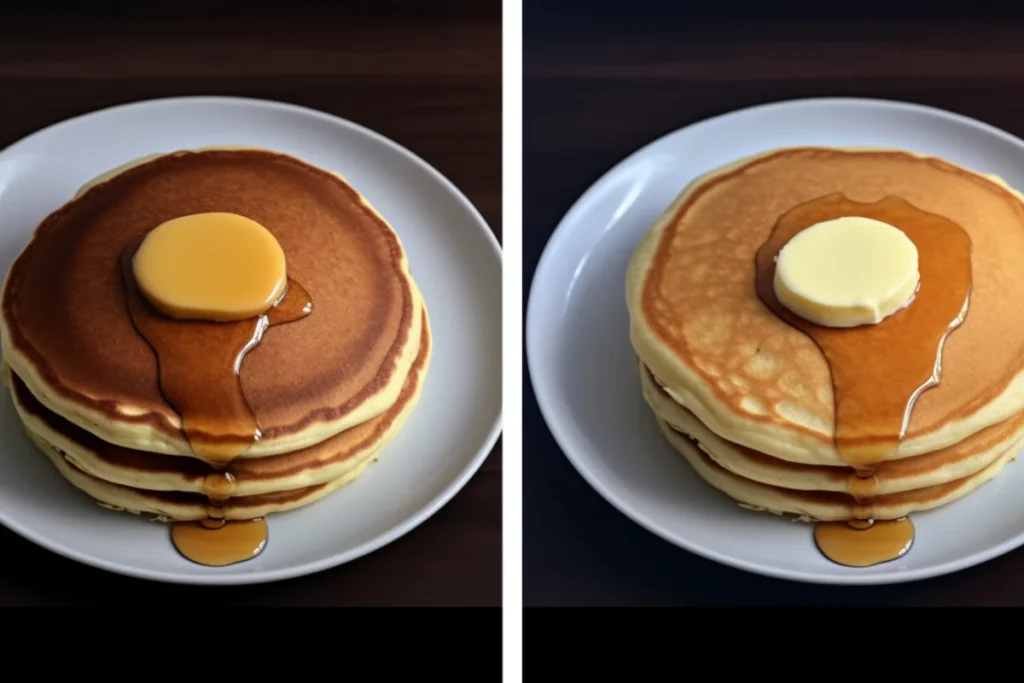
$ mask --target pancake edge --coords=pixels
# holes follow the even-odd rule
[[[847,466],[811,465],[781,460],[766,454],[758,454],[762,457],[775,460],[792,469],[825,470],[839,470],[838,481],[821,472],[810,472],[804,478],[787,481],[759,472],[756,464],[743,466],[734,461],[745,459],[742,453],[730,454],[729,450],[746,448],[721,437],[702,423],[684,407],[674,402],[667,392],[660,388],[648,369],[639,363],[643,396],[655,415],[674,430],[689,435],[717,465],[744,479],[785,489],[849,494],[847,482],[852,470]],[[1001,457],[1009,450],[1018,451],[1024,446],[1024,421],[1014,431],[994,445],[976,454],[942,466],[924,474],[915,474],[894,480],[878,477],[877,494],[883,495],[908,492],[946,483],[976,474]],[[932,454],[922,454],[914,457],[926,457]],[[998,427],[1001,422],[989,428]]]
[[[660,429],[672,448],[676,450],[702,480],[746,509],[783,516],[790,515],[803,522],[847,521],[854,518],[851,503],[838,501],[842,494],[788,490],[751,481],[738,476],[717,464],[687,437],[674,431],[664,420],[656,418]],[[896,501],[901,494],[877,497],[872,504],[880,506],[873,509],[873,520],[892,520],[943,506],[962,498],[996,477],[1005,465],[1017,457],[1016,450],[1009,450],[978,473],[965,478],[912,493],[923,495],[931,489],[935,489],[933,498],[917,504]],[[893,499],[886,508],[886,498]],[[825,498],[835,498],[832,503]]]
[[[387,373],[389,379],[380,388],[364,396],[357,394],[358,405],[336,416],[330,415],[344,409],[347,404],[315,411],[286,428],[274,428],[239,457],[245,458],[264,457],[293,451],[308,447],[381,414],[396,400],[418,351],[421,310],[426,310],[426,304],[411,274],[406,252],[397,231],[369,204],[367,199],[339,174],[319,167],[293,155],[257,147],[209,146],[196,149],[153,154],[130,161],[89,181],[69,200],[49,214],[37,226],[17,257],[15,263],[23,256],[37,238],[39,227],[51,216],[82,196],[126,171],[165,156],[194,154],[209,151],[254,151],[292,159],[304,165],[336,177],[351,191],[397,243],[401,259],[398,266],[412,320],[404,321],[390,351],[377,371],[377,377]],[[4,303],[0,316],[0,343],[5,359],[37,399],[52,411],[110,443],[148,452],[194,457],[180,426],[180,420],[171,406],[167,405],[165,413],[132,410],[130,406],[116,405],[71,389],[47,374],[31,357],[34,351],[24,352],[13,338],[6,304],[9,278],[14,269],[13,263],[4,278],[2,293]]]
[[[208,505],[198,500],[193,504],[162,501],[157,497],[158,492],[146,492],[106,482],[85,473],[70,464],[53,448],[33,434],[27,433],[35,446],[47,457],[57,470],[70,484],[102,507],[115,511],[151,516],[153,521],[170,522],[200,521],[207,518]],[[245,505],[228,502],[221,508],[225,519],[235,521],[245,521],[300,508],[315,502],[354,480],[363,473],[373,459],[368,459],[343,477],[321,485],[304,495],[282,504],[264,503],[257,500]]]
[[[937,161],[982,179],[1010,195],[1024,211],[1024,196],[997,176],[981,173],[941,158],[900,149],[865,146],[836,147],[807,145],[778,148],[740,158],[700,174],[684,187],[669,206],[648,228],[636,246],[628,264],[625,282],[625,298],[630,320],[630,341],[635,352],[660,380],[666,383],[665,390],[675,401],[693,413],[706,426],[722,438],[783,460],[801,464],[841,466],[847,465],[835,448],[832,434],[788,423],[774,431],[763,429],[755,418],[741,415],[718,400],[709,384],[682,361],[646,323],[642,301],[651,262],[661,246],[662,236],[691,195],[713,179],[777,154],[805,150],[828,150],[849,153],[893,153],[925,160]],[[912,457],[948,447],[988,427],[1010,418],[1024,409],[1024,370],[1008,381],[1000,393],[994,396],[968,420],[943,426],[922,436],[904,438],[892,459]]]
[[[429,367],[433,348],[428,319],[424,309],[424,331],[427,335],[421,352],[422,360],[418,368],[415,363],[406,382],[416,382],[411,395],[380,436],[369,445],[359,443],[347,458],[324,466],[320,463],[311,463],[295,474],[275,479],[237,479],[235,497],[247,497],[317,486],[343,477],[366,462],[378,459],[385,448],[402,430],[407,420],[418,406]],[[9,383],[11,397],[24,429],[32,435],[37,443],[41,441],[56,451],[72,465],[85,474],[104,482],[142,491],[157,491],[202,494],[202,477],[195,477],[182,473],[163,475],[169,484],[153,487],[151,478],[125,467],[95,462],[103,460],[76,441],[49,427],[42,418],[37,417],[27,410],[19,399],[13,383]],[[147,478],[150,485],[142,485]]]

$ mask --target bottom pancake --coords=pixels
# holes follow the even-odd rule
[[[678,431],[693,437],[717,465],[744,479],[787,489],[830,492],[849,494],[863,489],[864,483],[850,467],[811,465],[780,460],[732,442],[720,436],[698,420],[694,414],[679,404],[662,388],[646,366],[639,363],[643,395],[657,416]],[[946,449],[902,459],[883,462],[875,468],[871,483],[872,495],[884,495],[918,490],[958,480],[979,473],[1009,451],[1018,452],[1024,444],[1024,412],[1003,422],[989,427]]]
[[[234,480],[234,496],[249,497],[310,487],[335,481],[376,456],[382,448],[396,436],[418,403],[432,354],[432,336],[425,308],[418,352],[396,403],[380,416],[335,435],[317,444],[295,452],[258,458],[237,458],[225,470]],[[203,494],[207,476],[215,471],[208,465],[195,458],[140,451],[109,443],[49,410],[36,398],[18,376],[11,372],[8,381],[16,409],[26,430],[43,442],[60,451],[64,459],[95,479],[131,489]]]
[[[140,490],[106,482],[83,472],[66,461],[60,451],[29,431],[29,437],[50,460],[65,479],[105,507],[115,510],[150,515],[157,521],[200,521],[208,518],[210,505],[206,497],[200,494]],[[260,518],[270,514],[294,509],[313,503],[358,477],[374,458],[368,458],[344,476],[323,484],[276,493],[232,498],[217,508],[219,516],[226,520],[248,520]]]
[[[302,507],[317,500],[357,478],[400,430],[418,403],[432,353],[432,339],[425,309],[418,353],[396,403],[382,415],[300,451],[260,458],[236,459],[225,471],[233,479],[234,495],[214,507],[204,491],[205,481],[216,470],[195,458],[143,452],[110,444],[47,409],[8,366],[2,371],[26,434],[70,483],[108,508],[152,516],[161,521],[200,521],[214,516],[227,520],[247,520]]]
[[[681,454],[702,479],[746,508],[774,513],[795,515],[803,521],[848,521],[852,519],[896,520],[915,512],[932,509],[952,502],[968,494],[995,477],[1006,463],[1016,458],[1017,451],[1012,449],[975,474],[950,482],[916,490],[877,496],[868,503],[860,504],[850,495],[834,492],[786,489],[745,479],[720,466],[702,450],[701,445],[691,437],[676,430],[661,418],[657,418],[658,423],[670,444]]]

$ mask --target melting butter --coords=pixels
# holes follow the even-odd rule
[[[828,327],[853,327],[876,324],[909,304],[919,286],[918,253],[915,244],[905,233],[888,223],[866,217],[846,216],[820,222],[805,229],[791,239],[778,254],[774,282],[775,293],[780,303],[793,313],[813,323]]]
[[[222,322],[248,319],[263,314],[281,298],[287,287],[287,275],[284,251],[272,233],[254,220],[233,213],[213,212],[183,216],[162,223],[146,235],[134,256],[133,275],[140,292],[158,311],[172,318]]]

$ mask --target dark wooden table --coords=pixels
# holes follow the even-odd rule
[[[527,37],[524,66],[524,239],[525,297],[540,254],[553,229],[574,200],[605,171],[639,147],[672,130],[713,115],[764,102],[812,96],[867,96],[911,101],[940,107],[981,119],[1016,134],[1024,136],[1024,28],[1012,21],[984,22],[949,20],[931,25],[889,25],[826,21],[745,22],[740,20],[687,22],[655,17],[632,25],[623,17],[583,24],[548,13],[540,22],[528,3],[524,25]],[[542,419],[527,378],[524,411],[524,592],[526,605],[702,605],[759,604],[1024,605],[1024,549],[956,574],[917,583],[875,588],[822,587],[768,579],[721,566],[677,548],[636,525],[591,489],[563,456]]]
[[[320,14],[298,19],[241,12],[184,20],[172,18],[80,19],[5,17],[0,11],[0,90],[5,94],[0,112],[0,147],[69,116],[120,103],[174,95],[235,95],[286,101],[336,114],[370,127],[419,154],[461,188],[500,237],[501,204],[501,41],[499,3],[440,2],[430,16],[401,15],[401,3],[383,2],[376,13]],[[448,505],[414,531],[369,556],[317,575],[263,586],[209,589],[149,583],[104,573],[55,556],[0,527],[0,605],[85,604],[164,604],[339,605],[499,605],[501,598],[501,455],[500,443],[475,477]]]

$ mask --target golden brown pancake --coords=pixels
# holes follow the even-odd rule
[[[196,521],[208,518],[211,506],[205,496],[199,494],[161,491],[148,491],[113,484],[85,473],[68,463],[54,447],[30,432],[29,436],[63,476],[73,485],[107,508],[152,516],[159,521]],[[345,475],[327,483],[280,492],[232,498],[217,508],[218,517],[227,520],[249,520],[264,517],[269,514],[295,509],[314,502],[355,479],[372,460],[367,460]]]
[[[864,495],[869,486],[871,495],[883,495],[919,490],[971,476],[984,469],[1010,451],[1017,452],[1024,444],[1024,413],[987,428],[948,448],[922,455],[883,462],[875,468],[870,482],[860,479],[852,467],[810,465],[782,460],[724,440],[706,427],[689,411],[674,402],[647,369],[641,365],[641,382],[644,396],[657,417],[674,430],[688,436],[718,465],[736,475],[751,481],[787,489]]]
[[[288,156],[262,150],[244,149],[173,153],[144,162],[95,185],[44,220],[8,274],[2,301],[5,358],[43,404],[104,439],[148,451],[190,455],[177,415],[160,394],[155,355],[128,317],[118,260],[131,243],[162,222],[178,216],[209,211],[233,212],[252,218],[272,231],[286,253],[288,274],[311,294],[314,313],[297,323],[272,327],[244,360],[240,376],[244,394],[260,426],[262,437],[242,457],[260,457],[300,449],[383,413],[400,390],[419,345],[419,297],[398,237],[354,189],[335,175]]]
[[[679,451],[698,475],[714,487],[747,508],[771,513],[796,515],[801,521],[845,521],[855,518],[879,520],[892,520],[902,518],[912,513],[931,509],[947,504],[965,496],[994,478],[1006,464],[1017,457],[1017,449],[1009,450],[983,469],[967,477],[921,489],[878,496],[868,502],[861,503],[849,495],[833,492],[793,490],[752,481],[736,475],[720,466],[702,450],[699,443],[687,435],[673,429],[659,418],[658,423],[670,444]]]
[[[376,457],[380,449],[399,431],[417,403],[431,355],[431,340],[426,317],[419,352],[397,402],[386,412],[371,420],[346,430],[315,445],[295,452],[253,459],[236,459],[224,469],[235,479],[235,498],[243,498],[325,484],[347,475],[367,460]],[[136,489],[200,494],[204,492],[204,479],[216,470],[200,460],[145,452],[108,443],[46,408],[28,389],[20,378],[12,373],[9,380],[14,403],[27,429],[36,439],[54,448],[70,463],[86,474],[109,483]]]
[[[849,150],[829,148],[794,148],[769,152],[711,172],[688,187],[642,240],[630,265],[627,287],[633,347],[674,398],[722,438],[783,460],[814,465],[845,465],[834,446],[834,399],[829,368],[820,350],[808,336],[781,320],[762,303],[755,290],[755,253],[768,237],[780,215],[795,206],[837,192],[857,202],[874,202],[893,194],[923,210],[949,218],[967,230],[972,242],[972,289],[966,321],[948,337],[943,353],[941,382],[918,398],[896,459],[942,450],[1024,410],[1024,316],[1020,315],[1020,302],[1024,297],[1024,207],[1018,195],[997,181],[945,161],[897,150]]]

